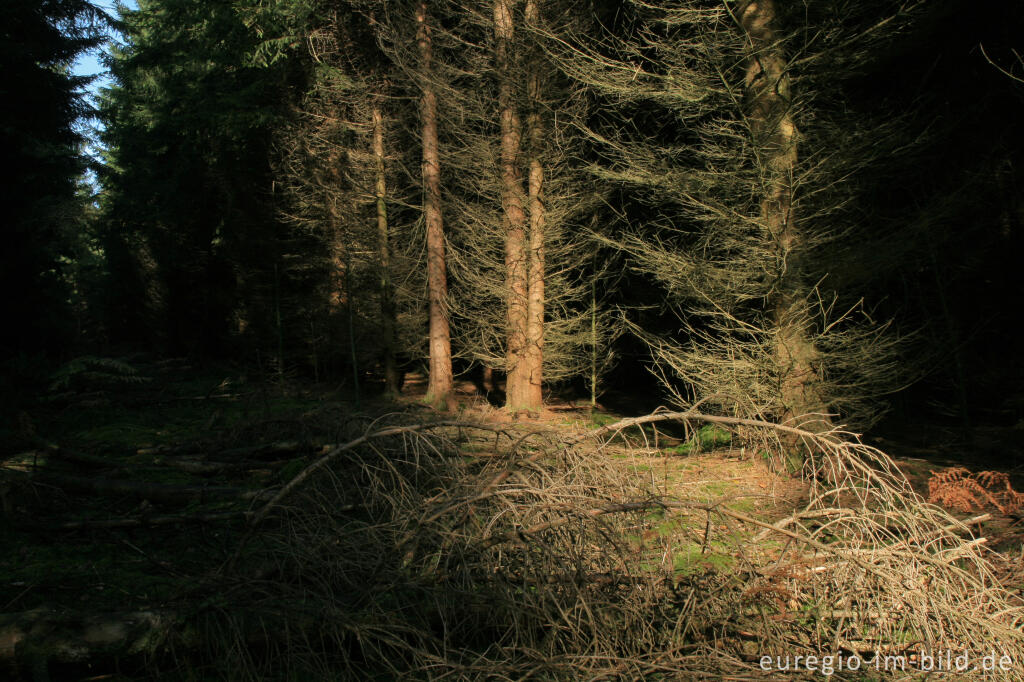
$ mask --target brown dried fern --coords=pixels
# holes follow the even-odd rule
[[[1006,515],[1015,513],[1024,507],[1024,495],[1014,490],[1007,474],[1003,472],[987,471],[973,473],[963,467],[953,467],[940,472],[933,472],[928,482],[929,492],[929,502],[948,508],[966,513],[984,510],[991,507]]]

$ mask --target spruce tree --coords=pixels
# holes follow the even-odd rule
[[[12,177],[3,184],[4,244],[0,275],[5,292],[2,315],[5,330],[0,340],[0,356],[33,355],[41,351],[55,353],[74,339],[69,302],[73,285],[72,274],[85,238],[89,195],[79,189],[87,164],[83,153],[85,120],[91,113],[83,91],[89,79],[71,75],[71,67],[78,56],[100,42],[108,18],[90,2],[79,0],[12,0],[4,5],[0,55],[5,70],[0,90],[4,105],[0,114],[0,139]]]

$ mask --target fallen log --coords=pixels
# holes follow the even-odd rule
[[[320,446],[316,444],[302,441],[283,441],[285,442],[268,443],[218,450],[215,444],[198,442],[170,445],[145,446],[136,449],[136,455],[186,455],[195,453],[217,451],[218,456],[225,458],[239,458],[272,454],[287,454],[306,451],[312,451],[329,449],[334,446]]]
[[[289,442],[268,443],[252,446],[233,448],[219,452],[218,456],[229,459],[233,458],[256,457],[274,454],[289,454],[308,451],[325,452],[337,446],[331,444],[323,446],[308,442],[287,441]]]
[[[274,469],[285,465],[292,461],[287,459],[270,461],[250,460],[238,462],[218,462],[195,459],[186,459],[156,458],[153,463],[184,471],[191,474],[206,475],[256,470]]]
[[[122,657],[136,655],[151,655],[159,652],[169,637],[181,622],[181,617],[169,611],[147,610],[128,613],[98,613],[86,614],[42,608],[24,612],[0,615],[0,661],[14,667],[30,667],[34,681],[50,680],[48,668],[51,663],[82,663],[102,657]]]
[[[36,449],[5,456],[0,462],[1,466],[23,470],[29,470],[46,465],[51,461],[68,463],[102,469],[114,469],[122,467],[122,463],[100,456],[83,453],[54,445],[46,445]]]
[[[204,523],[214,523],[239,519],[248,518],[253,512],[241,510],[234,511],[180,515],[169,515],[126,517],[103,519],[88,519],[57,523],[34,523],[24,526],[32,529],[63,530],[109,529]]]
[[[51,682],[51,666],[96,664],[133,658],[144,668],[147,661],[178,651],[199,650],[208,644],[208,630],[202,626],[204,607],[191,609],[154,609],[123,612],[85,613],[63,609],[41,608],[16,613],[0,614],[0,674],[13,671],[17,680],[19,671],[28,671],[33,682]],[[333,609],[328,614],[314,613],[297,605],[284,616],[234,609],[230,615],[233,631],[248,646],[260,646],[298,631],[312,633],[322,630],[326,614],[336,622],[344,616]]]
[[[121,495],[161,502],[179,503],[195,501],[200,502],[231,499],[246,501],[261,501],[271,499],[276,491],[263,489],[252,489],[230,486],[179,485],[93,477],[82,477],[42,471],[27,476],[28,480],[49,484],[67,490],[98,495]],[[23,475],[23,473],[7,469],[12,473]]]

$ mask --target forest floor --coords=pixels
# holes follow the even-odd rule
[[[251,513],[331,446],[369,428],[381,415],[400,413],[399,422],[416,423],[432,412],[418,401],[421,385],[413,375],[398,401],[366,396],[356,405],[350,392],[288,381],[257,380],[226,369],[193,369],[181,361],[139,363],[137,374],[79,376],[54,391],[37,410],[19,415],[18,426],[3,435],[0,463],[1,545],[0,562],[0,674],[18,642],[4,640],[4,627],[14,627],[25,614],[89,614],[194,607],[197,599],[210,601],[209,587],[236,561]],[[733,444],[727,432],[707,428],[688,434],[677,429],[648,427],[631,434],[631,447],[605,449],[600,453],[661,494],[711,503],[728,499],[731,508],[767,520],[785,516],[806,500],[806,484]],[[461,382],[459,418],[521,430],[552,429],[573,435],[629,416],[557,399],[542,413],[514,418],[488,404],[469,382]],[[978,529],[998,552],[995,563],[1004,580],[1020,593],[1024,587],[1024,531],[1015,510],[1003,513],[989,509],[962,510],[961,519],[987,510],[993,516]],[[927,497],[929,477],[948,466],[965,466],[966,452],[916,441],[900,442],[884,436],[875,444],[891,452],[918,492]],[[55,679],[148,679],[112,642],[106,655],[51,662],[49,670]],[[675,560],[677,572],[728,570],[729,547],[718,548],[712,557],[690,539]],[[48,626],[50,639],[75,638],[66,619]],[[978,458],[970,468],[1003,471],[993,458]],[[1024,490],[1024,470],[1006,470],[1015,489]],[[664,532],[688,534],[686,529],[669,528]]]

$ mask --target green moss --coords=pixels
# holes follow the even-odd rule
[[[702,427],[686,442],[671,448],[664,449],[665,453],[671,455],[689,455],[714,449],[718,447],[732,445],[732,433],[714,424],[707,424]]]
[[[211,428],[234,427],[265,417],[296,415],[322,406],[319,399],[288,395],[267,396],[262,398],[255,394],[203,398],[222,394],[222,379],[188,379],[172,380],[160,384],[162,399],[148,404],[125,406],[115,404],[97,408],[79,408],[63,411],[52,424],[45,425],[49,439],[62,444],[86,448],[95,453],[126,453],[142,447],[197,441],[209,437]]]
[[[644,518],[650,520],[661,520],[665,518],[666,514],[666,510],[662,507],[658,506],[653,508],[645,514]]]
[[[594,411],[591,415],[591,420],[594,425],[599,426],[606,426],[620,420],[620,418],[614,415],[602,412]]]
[[[62,543],[56,545],[22,543],[18,552],[0,563],[0,585],[30,585],[34,588],[27,596],[31,597],[50,592],[73,589],[77,591],[79,601],[105,603],[113,599],[133,599],[156,600],[169,598],[176,589],[174,576],[156,574],[150,561],[140,556],[127,553],[121,547],[97,544],[82,545]]]
[[[663,537],[671,537],[678,533],[684,525],[680,519],[671,519],[658,524],[655,529],[658,534]]]
[[[735,557],[720,551],[726,547],[723,543],[713,542],[706,552],[697,543],[688,543],[677,548],[673,554],[672,562],[673,570],[677,577],[685,577],[710,571],[725,572],[731,571],[735,564]]]

